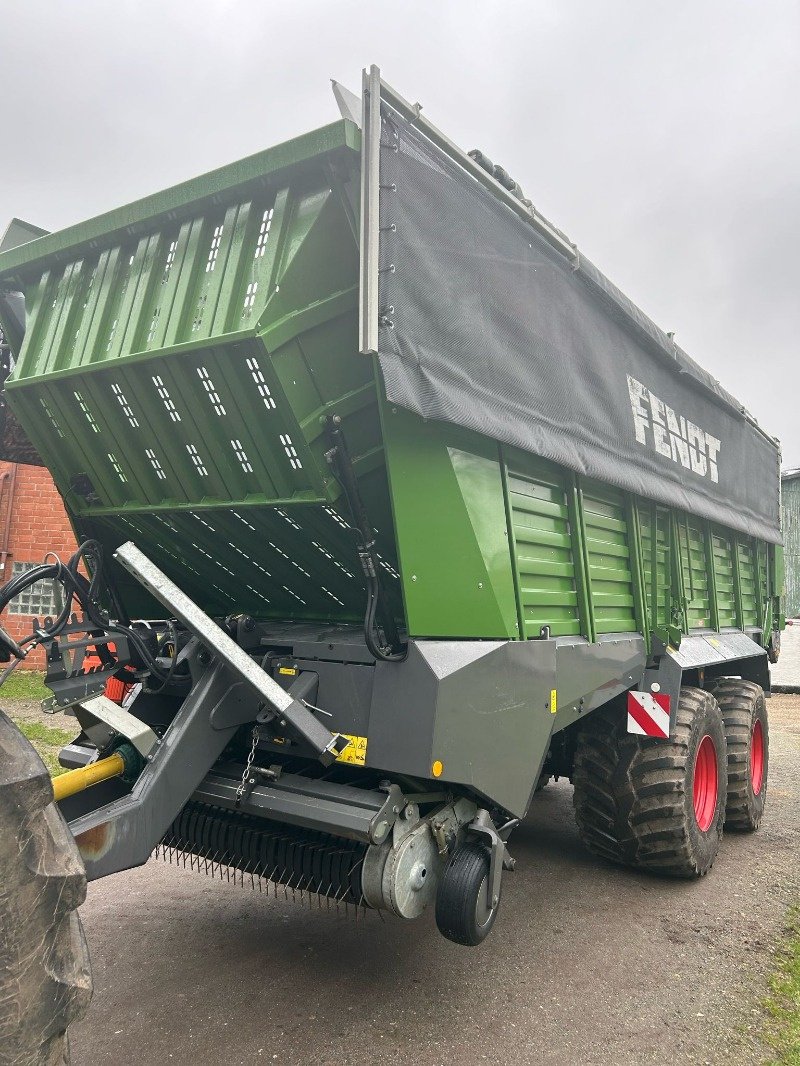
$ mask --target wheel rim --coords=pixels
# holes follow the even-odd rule
[[[754,795],[759,795],[763,784],[764,772],[764,744],[763,729],[761,721],[757,720],[754,725],[751,740],[751,782]]]
[[[489,906],[487,898],[487,890],[488,872],[482,880],[475,903],[475,922],[476,926],[479,930],[483,930],[487,924],[491,921],[495,908]]]
[[[717,755],[714,743],[710,736],[706,734],[701,741],[695,761],[693,793],[694,811],[697,823],[701,831],[707,831],[713,822],[717,804],[718,792]]]

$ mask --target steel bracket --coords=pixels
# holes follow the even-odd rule
[[[81,701],[80,708],[102,722],[114,731],[129,740],[134,747],[144,758],[148,758],[159,743],[159,739],[155,732],[145,723],[104,695],[100,695]]]
[[[141,551],[130,540],[116,550],[114,557],[130,573],[192,633],[208,648],[213,657],[226,666],[254,692],[261,702],[273,708],[277,715],[311,746],[323,764],[328,765],[333,762],[349,742],[338,734],[334,735],[301,703],[285,690],[271,677],[219,626],[204,612]]]
[[[487,900],[490,911],[499,904],[502,875],[503,869],[514,870],[517,861],[511,857],[501,833],[507,834],[519,823],[516,819],[508,823],[498,831],[486,809],[479,809],[473,821],[469,824],[468,829],[482,837],[487,841],[490,849],[490,866],[487,887]]]

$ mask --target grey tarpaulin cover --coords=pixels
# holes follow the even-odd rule
[[[403,119],[390,112],[382,122],[380,222],[380,302],[384,321],[380,330],[379,357],[388,400],[427,418],[457,424],[627,490],[773,542],[779,541],[779,449],[742,411],[742,407],[615,288],[594,266],[580,257],[571,263],[489,191]]]

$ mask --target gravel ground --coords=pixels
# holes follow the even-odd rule
[[[788,905],[800,894],[797,858],[800,836],[800,696],[776,696],[770,701],[771,747],[770,798],[762,829],[752,836],[727,835],[713,872],[699,883],[667,882],[600,863],[583,851],[573,824],[570,787],[564,782],[546,787],[512,841],[519,868],[505,878],[502,911],[491,938],[479,949],[458,948],[437,936],[431,916],[410,924],[373,917],[358,922],[244,889],[160,862],[92,884],[82,913],[93,958],[96,988],[92,1007],[72,1036],[73,1066],[101,1066],[123,1062],[191,1064],[231,1063],[338,1064],[590,1064],[700,1063],[749,1065],[764,1062],[759,1004]]]

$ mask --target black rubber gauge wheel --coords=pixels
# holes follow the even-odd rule
[[[439,883],[436,900],[436,923],[441,934],[455,943],[468,946],[477,946],[487,937],[493,926],[499,909],[499,904],[490,908],[487,893],[490,861],[488,848],[480,844],[471,842],[463,845],[454,852],[445,869]]]
[[[734,678],[721,679],[714,689],[714,695],[720,706],[724,722],[727,744],[727,761],[728,793],[725,820],[726,828],[744,831],[754,831],[760,825],[766,802],[769,755],[769,738],[767,712],[763,689],[753,682]]]

